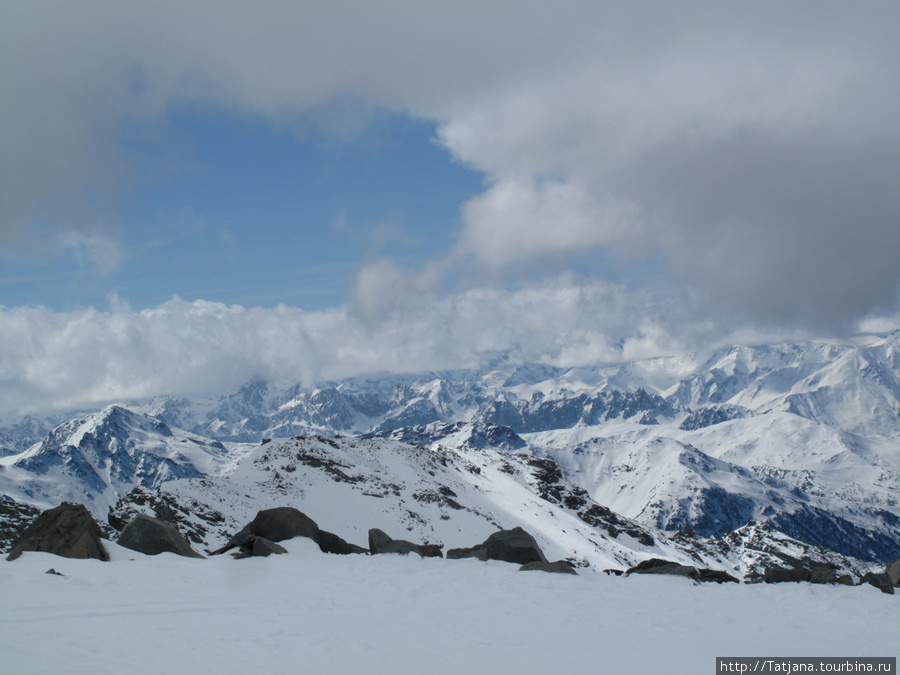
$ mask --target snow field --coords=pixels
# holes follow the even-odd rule
[[[900,596],[887,596],[870,587],[852,588],[800,584],[695,586],[687,579],[649,576],[618,578],[583,570],[580,576],[519,572],[513,564],[467,560],[420,559],[416,556],[334,556],[321,553],[311,541],[301,539],[283,542],[290,554],[236,561],[227,556],[198,561],[165,554],[151,558],[108,543],[113,562],[70,560],[42,553],[27,553],[14,562],[0,561],[0,673],[351,673],[713,673],[716,656],[897,656]],[[44,574],[51,566],[67,576]]]

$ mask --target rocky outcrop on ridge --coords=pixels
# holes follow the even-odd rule
[[[174,526],[191,544],[202,544],[205,537],[211,528],[223,526],[224,516],[220,511],[212,509],[196,500],[179,501],[160,489],[153,490],[142,485],[137,485],[108,510],[107,519],[110,526],[119,532],[139,514],[147,515]]]
[[[38,508],[15,500],[3,494],[0,498],[0,553],[8,553],[15,542],[28,526],[42,511]]]

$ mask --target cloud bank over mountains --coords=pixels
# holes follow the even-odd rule
[[[484,191],[460,206],[460,227],[449,250],[418,270],[387,258],[373,258],[355,276],[346,307],[318,313],[238,308],[174,300],[154,309],[56,312],[34,308],[4,308],[1,381],[35,402],[48,395],[54,404],[79,387],[102,399],[150,389],[187,390],[201,380],[190,372],[262,371],[325,377],[373,368],[414,368],[466,364],[488,350],[514,348],[524,357],[558,361],[622,357],[626,345],[649,341],[645,353],[688,347],[714,324],[713,334],[852,330],[866,317],[885,315],[880,325],[894,325],[900,280],[900,79],[899,7],[894,3],[683,3],[397,2],[273,3],[156,2],[4,3],[1,36],[0,160],[5,168],[0,186],[0,247],[33,255],[79,254],[98,270],[123,263],[115,202],[133,170],[117,136],[124,124],[153,124],[183,104],[219,107],[302,131],[312,123],[351,137],[370,110],[414,116],[437,124],[436,140],[460,162],[485,175]],[[82,346],[105,360],[90,368],[65,363]]]
[[[477,289],[425,301],[371,319],[346,308],[309,312],[282,305],[273,309],[249,308],[175,298],[153,309],[137,311],[119,302],[105,312],[91,308],[58,313],[42,307],[0,308],[0,377],[0,416],[89,407],[98,403],[170,393],[191,396],[221,393],[256,376],[287,383],[301,381],[306,384],[375,372],[417,372],[478,366],[496,358],[575,365],[680,352],[707,339],[708,325],[697,325],[688,333],[676,328],[686,322],[674,306],[661,305],[657,297],[601,282],[582,282],[565,276],[513,291]],[[635,332],[634,313],[646,316]]]

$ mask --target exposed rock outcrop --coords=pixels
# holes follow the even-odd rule
[[[483,561],[490,559],[525,565],[534,562],[547,563],[548,561],[532,536],[519,526],[510,530],[503,530],[493,533],[480,545],[470,548],[461,548],[448,550],[446,558],[451,559],[457,559],[473,557]]]
[[[812,574],[810,570],[802,567],[784,567],[775,566],[765,569],[764,578],[765,583],[779,583],[802,582],[807,582],[811,580]]]
[[[372,554],[397,553],[401,554],[416,553],[423,557],[443,557],[441,550],[442,546],[433,544],[417,544],[404,540],[395,540],[378,528],[369,529],[368,537],[369,549]]]
[[[14,560],[26,551],[42,551],[69,558],[109,560],[109,556],[101,541],[103,532],[84,505],[65,502],[59,506],[42,513],[29,525],[15,543],[6,560]]]
[[[871,573],[871,572],[864,575],[861,580],[861,583],[867,583],[877,588],[887,594],[894,594],[893,584],[891,579],[887,573]]]
[[[319,544],[320,534],[318,525],[310,518],[295,508],[291,507],[277,507],[259,511],[254,519],[248,526],[253,534],[268,539],[273,542],[288,540],[298,536],[307,537]]]
[[[687,577],[697,582],[712,582],[721,583],[730,582],[739,583],[738,579],[724,571],[704,568],[699,568],[657,558],[652,558],[642,562],[626,571],[626,575],[635,574],[657,574]]]
[[[330,532],[320,529],[319,534],[319,542],[320,550],[326,553],[343,555],[354,554],[364,554],[369,552],[367,549],[347,542],[339,536]]]
[[[683,565],[678,563],[657,558],[652,558],[641,562],[626,571],[626,575],[637,574],[650,574],[663,575],[682,576],[687,577],[699,582],[701,578],[700,572],[696,567]]]
[[[166,552],[170,552],[186,557],[201,558],[205,557],[192,549],[186,540],[176,528],[170,524],[144,514],[139,514],[129,524],[125,526],[117,542],[121,546],[148,555],[155,555]]]
[[[772,566],[765,569],[763,579],[767,583],[802,582],[807,582],[817,584],[834,584],[838,582],[837,568],[832,564],[809,561],[798,562],[790,567]]]
[[[567,561],[556,561],[554,562],[534,562],[523,565],[519,569],[519,571],[542,571],[550,573],[560,573],[578,575],[573,566]]]
[[[278,507],[259,511],[254,519],[238,533],[225,545],[211,554],[216,555],[224,553],[235,548],[241,548],[243,552],[251,555],[256,537],[261,537],[272,542],[279,542],[299,536],[307,537],[319,544],[320,540],[320,532],[317,524],[307,516],[293,507]]]
[[[41,513],[40,509],[25,503],[19,502],[3,494],[0,498],[0,553],[5,553],[11,550],[13,545],[30,523],[34,521]]]
[[[266,538],[257,536],[253,538],[250,555],[257,557],[266,557],[271,554],[282,554],[287,553],[286,549],[278,544]]]
[[[885,574],[887,574],[890,579],[893,586],[900,586],[900,559],[898,559],[886,566],[885,570]]]
[[[337,554],[367,553],[366,549],[347,542],[337,535],[320,529],[316,522],[294,507],[278,507],[259,511],[254,519],[238,533],[232,537],[226,545],[215,551],[211,555],[221,554],[239,547],[238,558],[288,552],[282,547],[274,543],[298,537],[306,537],[314,541],[323,552]],[[259,538],[264,541],[258,543]]]
[[[107,519],[110,526],[119,532],[139,514],[143,513],[175,526],[191,545],[203,544],[209,532],[224,528],[224,515],[219,511],[199,502],[195,499],[179,499],[161,490],[152,490],[142,485],[137,485],[116,503],[108,512]]]
[[[713,570],[704,568],[699,570],[700,578],[700,582],[731,583],[740,583],[740,580],[724,571],[718,570]]]

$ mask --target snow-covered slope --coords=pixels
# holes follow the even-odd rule
[[[566,481],[557,463],[534,455],[510,429],[461,423],[400,430],[385,437],[302,437],[263,444],[231,474],[218,478],[189,479],[167,482],[154,493],[140,487],[119,502],[109,520],[118,528],[140,512],[172,521],[203,550],[216,550],[253,518],[259,509],[293,505],[325,528],[352,543],[366,546],[368,529],[376,527],[397,538],[452,548],[473,546],[498,529],[522,527],[532,534],[550,559],[565,559],[591,570],[625,569],[653,556],[726,571],[738,577],[761,577],[767,564],[785,564],[784,560],[826,562],[858,578],[871,568],[868,564],[801,543],[779,533],[729,539],[665,534],[653,527],[642,525],[595,502],[585,490]]]
[[[17,454],[31,446],[44,440],[52,429],[46,421],[30,416],[26,416],[18,422],[6,428],[0,429],[0,457]]]
[[[379,528],[396,538],[451,547],[475,546],[496,530],[522,526],[535,536],[548,556],[598,568],[627,567],[651,556],[684,557],[664,538],[657,538],[653,532],[596,505],[585,493],[562,481],[554,465],[534,459],[529,452],[471,445],[465,441],[473,436],[472,424],[457,428],[454,435],[429,447],[388,438],[334,437],[305,437],[272,441],[261,446],[227,477],[169,481],[159,490],[173,506],[190,505],[182,510],[185,529],[200,532],[206,549],[217,549],[261,509],[279,506],[294,506],[345,540],[366,546],[368,529]],[[209,514],[216,510],[222,517],[211,526]],[[541,496],[545,490],[559,495],[555,500]],[[116,511],[129,508],[126,500]]]
[[[867,436],[897,437],[900,432],[900,332],[895,332],[869,346],[824,343],[799,345],[793,344],[751,347],[736,347],[717,353],[695,373],[681,381],[667,397],[674,403],[690,408],[727,403],[761,413],[783,410],[829,426]]]
[[[596,501],[629,518],[672,532],[690,524],[699,534],[721,535],[744,524],[749,518],[771,520],[792,536],[864,559],[890,560],[900,556],[900,464],[893,440],[860,438],[788,413],[772,413],[691,430],[658,425],[649,426],[623,422],[615,424],[529,434],[524,437],[536,451],[557,461],[568,480],[586,489]]]
[[[227,555],[202,561],[166,554],[150,557],[110,544],[111,562],[63,559],[44,553],[26,553],[13,563],[0,559],[0,647],[5,673],[295,673],[466,673],[477,674],[618,673],[690,675],[714,672],[716,656],[893,656],[900,602],[867,586],[693,584],[687,579],[653,576],[610,577],[584,571],[578,576],[517,571],[514,565],[494,561],[421,559],[414,555],[338,556],[322,553],[307,539],[284,541],[288,554],[234,561]],[[43,573],[51,566],[66,576]]]

